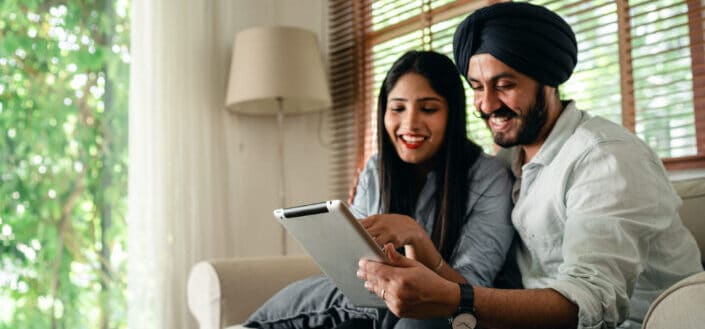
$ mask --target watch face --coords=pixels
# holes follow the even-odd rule
[[[475,316],[469,313],[460,313],[453,318],[452,325],[452,329],[474,329],[477,324],[477,320]]]

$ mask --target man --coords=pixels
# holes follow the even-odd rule
[[[672,189],[659,158],[637,137],[620,126],[578,110],[573,101],[561,101],[557,87],[569,78],[577,62],[577,47],[573,31],[563,19],[546,8],[525,3],[499,3],[476,11],[462,22],[455,33],[454,50],[456,65],[474,91],[474,105],[492,132],[495,142],[503,148],[497,156],[508,160],[516,179],[513,190],[514,206],[512,221],[521,239],[516,255],[525,290],[503,290],[459,284],[444,280],[425,267],[396,253],[393,248],[385,248],[393,266],[361,260],[358,276],[365,280],[365,286],[385,299],[390,310],[401,317],[424,318],[452,316],[454,328],[474,327],[476,320],[482,327],[499,328],[631,328],[638,328],[649,305],[666,287],[691,274],[702,270],[699,251],[693,237],[682,224],[678,214],[681,201]]]

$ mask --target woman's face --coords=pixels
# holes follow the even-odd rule
[[[400,158],[407,163],[421,165],[431,165],[435,156],[443,142],[448,116],[448,105],[446,100],[432,89],[427,79],[421,75],[414,73],[408,73],[401,76],[387,96],[387,106],[384,118],[385,128]]]

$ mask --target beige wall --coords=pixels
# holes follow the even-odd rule
[[[299,254],[303,252],[289,235],[283,238],[283,231],[272,214],[273,209],[280,207],[280,165],[285,165],[286,206],[322,201],[329,198],[329,150],[319,142],[321,135],[326,142],[328,134],[325,114],[314,114],[287,116],[284,123],[284,143],[285,147],[284,164],[280,161],[277,149],[278,137],[276,117],[249,117],[227,113],[224,118],[227,160],[228,176],[227,209],[230,226],[228,230],[234,234],[227,243],[228,255],[233,257],[244,256],[277,255],[282,253],[284,240],[289,254]],[[221,46],[219,60],[225,86],[234,37],[239,30],[262,25],[279,25],[300,27],[318,33],[324,59],[327,63],[327,2],[323,0],[222,0],[218,3],[220,16],[214,29],[223,35],[216,36]]]

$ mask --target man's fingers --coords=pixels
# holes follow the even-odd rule
[[[375,293],[374,285],[370,282],[369,281],[365,281],[364,283],[364,287],[369,291],[373,293]]]
[[[361,259],[358,264],[359,268],[358,273],[362,273],[362,275],[366,276],[379,277],[382,273],[381,269],[386,265],[383,263],[378,262],[366,259]],[[373,275],[367,275],[371,273]],[[366,279],[368,278],[363,278]]]
[[[384,266],[388,267],[387,265],[365,259],[361,259],[359,263],[359,268],[357,272],[357,277],[364,280],[364,286],[367,290],[380,296],[380,294],[386,281],[385,276],[386,270],[389,270]]]

